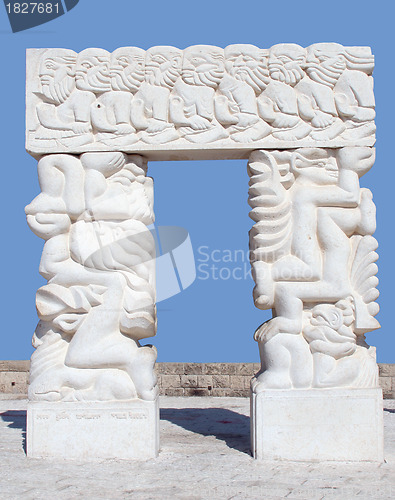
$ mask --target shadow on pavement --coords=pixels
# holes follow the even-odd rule
[[[26,418],[27,412],[20,410],[8,410],[0,414],[0,419],[9,424],[8,427],[10,428],[21,429],[22,433],[22,446],[26,455]]]
[[[180,409],[174,408],[163,408],[159,411],[161,420],[166,420],[187,430],[206,436],[213,436],[218,439],[224,441],[229,447],[250,455],[250,418],[242,414],[223,408],[184,408]]]

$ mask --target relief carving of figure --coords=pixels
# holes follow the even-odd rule
[[[375,103],[373,89],[373,80],[371,76],[374,66],[374,58],[371,54],[370,49],[363,47],[347,47],[334,43],[321,43],[310,46],[307,50],[308,54],[306,67],[306,71],[310,78],[333,89],[338,115],[344,120],[347,131],[344,136],[354,140],[373,135],[375,131],[375,126],[373,121],[375,117]]]
[[[189,141],[197,143],[208,143],[227,138],[228,134],[215,117],[214,107],[215,91],[224,74],[224,56],[223,49],[212,46],[197,45],[183,50],[182,78],[178,79],[171,94],[170,103],[170,118],[179,131],[180,135]]]
[[[142,130],[142,140],[150,144],[164,143],[178,139],[179,135],[174,126],[169,120],[169,101],[170,93],[181,74],[182,62],[182,51],[174,47],[162,46],[153,47],[146,51],[145,68],[145,81],[140,88],[134,97],[131,111],[132,123],[137,130]]]
[[[230,45],[225,48],[225,65],[227,71],[219,86],[219,94],[216,98],[216,111],[218,119],[226,128],[235,142],[252,142],[263,138],[271,133],[271,127],[261,119],[258,113],[257,98],[269,83],[269,75],[267,65],[267,52],[252,45],[241,44],[239,45]]]
[[[351,147],[337,150],[302,149],[291,152],[268,153],[261,151],[252,153],[249,164],[250,182],[250,204],[253,209],[250,215],[256,223],[250,234],[253,273],[256,284],[254,298],[256,306],[262,309],[273,308],[275,316],[256,330],[255,337],[260,346],[262,369],[253,382],[256,391],[271,388],[307,388],[313,385],[313,359],[308,340],[310,334],[303,335],[306,310],[312,309],[312,318],[319,316],[319,304],[338,304],[351,297],[354,318],[352,322],[352,342],[365,348],[363,339],[357,342],[357,337],[380,327],[374,315],[379,311],[375,301],[378,295],[375,263],[377,242],[371,235],[375,229],[375,209],[370,191],[359,187],[359,177],[370,169],[374,161],[374,149]],[[373,374],[365,380],[376,381]],[[343,379],[339,386],[347,384]]]
[[[26,209],[28,224],[35,234],[46,240],[40,265],[40,272],[49,282],[37,291],[37,309],[40,320],[33,339],[36,350],[32,358],[29,398],[35,400],[91,401],[141,398],[147,400],[155,400],[158,390],[153,369],[157,352],[152,346],[141,346],[139,340],[154,335],[156,330],[154,268],[155,242],[147,226],[153,222],[152,201],[152,180],[146,177],[146,162],[139,156],[127,156],[121,153],[85,153],[79,158],[68,155],[51,155],[41,159],[38,166],[41,192]]]
[[[295,87],[304,77],[305,49],[295,44],[281,44],[272,46],[269,52],[269,57],[268,64],[271,80],[266,88],[258,98],[258,106],[260,114],[264,120],[270,124],[273,128],[272,137],[286,141],[291,141],[301,139],[309,135],[311,131],[311,126],[303,121],[299,115],[297,95]]]
[[[49,49],[44,54],[40,62],[39,75],[41,87],[41,92],[36,94],[43,100],[35,107],[39,125],[35,132],[33,141],[36,147],[54,149],[59,145],[70,148],[81,146],[93,142],[93,136],[91,132],[90,113],[90,105],[95,98],[89,93],[75,88],[75,75],[76,55],[73,51],[64,49]]]
[[[107,145],[115,145],[125,133],[130,134],[134,129],[126,122],[131,120],[128,115],[128,109],[123,108],[125,101],[125,95],[120,93],[119,94],[112,91],[111,81],[110,60],[110,54],[102,49],[93,48],[84,50],[78,54],[76,68],[76,85],[79,90],[89,93],[90,113],[90,119],[95,137],[96,141],[100,142]],[[130,95],[128,97],[127,105],[130,100]]]
[[[327,46],[338,45],[336,44],[317,44],[311,46],[306,49],[306,61],[305,68],[306,74],[295,87],[298,94],[298,102],[299,114],[305,121],[310,123],[312,127],[311,137],[315,140],[330,140],[340,135],[346,128],[342,120],[339,118],[333,89],[336,83],[346,68],[345,61],[341,54],[340,57],[329,57],[334,53],[326,50]],[[324,45],[322,52],[317,46]]]
[[[108,75],[101,79],[111,83],[111,90],[106,91],[100,95],[92,107],[92,119],[98,132],[96,136],[97,140],[106,145],[114,147],[120,147],[129,145],[135,143],[138,139],[135,128],[131,124],[131,103],[133,96],[137,91],[144,79],[144,60],[145,54],[144,50],[134,47],[123,47],[114,51],[111,55]]]

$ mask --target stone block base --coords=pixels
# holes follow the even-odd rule
[[[312,389],[310,390],[269,390],[251,394],[251,440],[253,457],[257,459],[303,461],[360,461],[383,462],[383,410],[381,389]]]
[[[159,407],[158,400],[151,402],[135,400],[124,402],[70,402],[66,403],[58,402],[29,402],[27,414],[27,456],[37,458],[58,458],[80,460],[111,459],[149,459],[157,456],[159,448]]]

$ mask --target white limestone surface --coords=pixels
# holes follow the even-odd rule
[[[272,391],[268,390],[251,394],[251,442],[253,456],[259,460],[282,460],[315,462],[320,461],[352,461],[383,462],[383,402],[381,389],[330,389],[326,390],[308,389],[310,390]]]
[[[157,457],[159,449],[159,406],[157,401],[146,401],[136,400],[128,402],[57,402],[53,403],[45,402],[29,402],[27,410],[27,456],[34,458],[52,458],[76,460],[115,459],[147,459]]]
[[[33,345],[36,349],[31,360],[29,390],[29,400],[55,402],[132,400],[136,398],[153,402],[158,395],[157,378],[153,370],[157,354],[154,346],[139,343],[156,333],[155,278],[155,238],[148,227],[154,222],[153,203],[153,180],[146,176],[147,163],[141,156],[133,155],[127,156],[120,152],[90,153],[78,157],[64,154],[44,156],[38,163],[39,179],[42,191],[26,208],[27,222],[34,233],[45,241],[39,272],[49,282],[37,291],[36,304],[39,321],[33,337]]]
[[[327,148],[303,148],[287,151],[254,151],[247,166],[250,177],[249,202],[251,209],[250,216],[255,223],[250,232],[250,256],[253,274],[256,284],[253,294],[257,308],[274,310],[273,318],[261,325],[253,335],[259,345],[262,367],[253,380],[253,388],[255,392],[271,389],[346,388],[378,388],[378,371],[375,348],[366,343],[365,334],[381,327],[375,316],[378,312],[377,242],[373,235],[376,228],[376,211],[371,190],[360,187],[360,177],[370,170],[375,161],[375,149],[367,147],[346,147],[335,150]]]
[[[182,50],[168,46],[153,47],[145,51],[135,47],[121,47],[111,53],[99,48],[88,48],[79,53],[66,49],[27,49],[26,119],[26,150],[35,155],[51,153],[81,153],[89,151],[119,151],[142,154],[151,160],[247,158],[251,150],[269,148],[371,146],[375,143],[375,107],[372,72],[374,67],[374,58],[369,47],[345,47],[336,43],[318,43],[305,48],[295,44],[279,44],[265,50],[249,44],[230,45],[224,49],[215,46],[197,45]]]
[[[389,499],[395,497],[395,400],[384,400],[385,462],[381,464],[365,462],[360,463],[266,461],[254,460],[249,453],[249,399],[221,397],[164,397],[160,397],[161,415],[161,451],[158,457],[144,461],[113,460],[84,462],[59,459],[48,460],[27,458],[24,449],[26,422],[26,401],[0,401],[0,490],[2,498],[9,500],[73,500],[80,497],[86,500],[110,499],[157,500],[169,499],[196,500],[204,499],[227,500],[234,499],[274,500],[293,499],[314,500]]]

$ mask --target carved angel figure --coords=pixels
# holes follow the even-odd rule
[[[140,156],[126,156],[121,153],[85,153],[79,158],[68,155],[51,155],[40,160],[38,168],[42,192],[26,209],[28,223],[35,234],[46,240],[39,271],[49,282],[37,291],[37,309],[40,320],[33,339],[36,350],[32,358],[29,398],[33,400],[85,400],[89,401],[139,398],[153,401],[157,395],[156,379],[153,369],[157,352],[152,346],[141,346],[139,340],[154,335],[156,330],[154,268],[155,242],[147,226],[153,222],[152,201],[152,180],[146,177],[146,164]]]
[[[256,223],[250,234],[253,273],[256,284],[254,291],[255,304],[261,309],[274,308],[274,317],[256,330],[255,338],[259,343],[263,368],[254,381],[255,389],[273,388],[310,387],[313,379],[313,360],[308,343],[303,335],[304,309],[313,304],[335,304],[352,296],[355,318],[352,329],[355,336],[380,327],[374,317],[379,310],[375,300],[378,295],[377,290],[375,240],[371,235],[375,229],[375,209],[370,191],[359,187],[359,177],[371,168],[374,161],[374,151],[370,148],[342,148],[338,150],[303,149],[292,152],[253,152],[249,160],[251,217]],[[360,266],[362,262],[369,266],[365,269]]]

